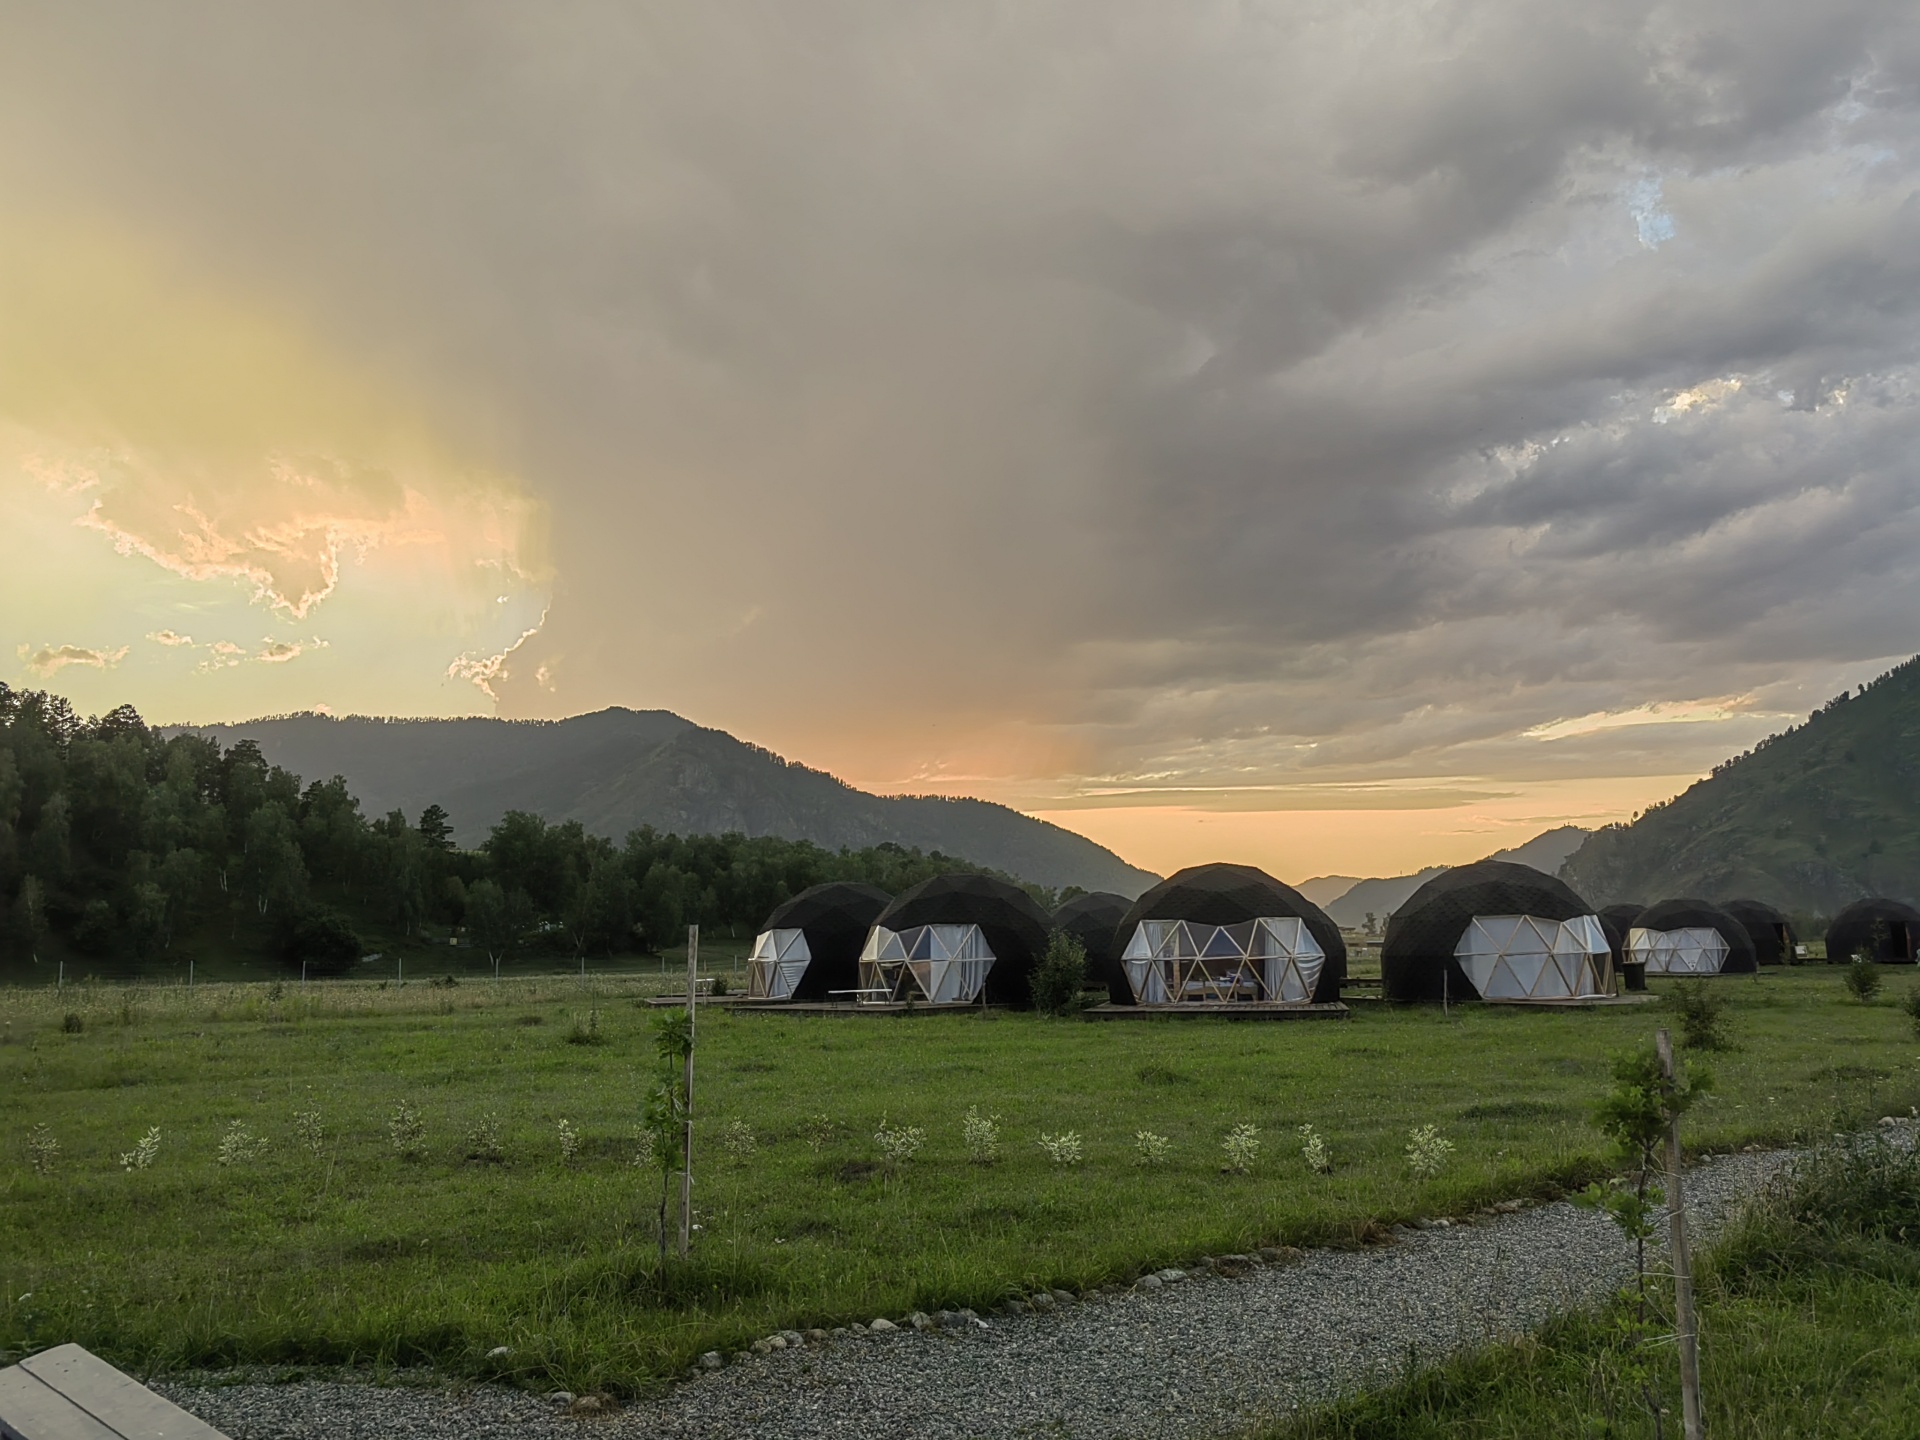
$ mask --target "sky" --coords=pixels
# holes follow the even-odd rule
[[[881,792],[979,794],[1071,826],[1154,870],[1223,857],[1283,875],[1382,874],[1473,858],[1557,824],[1621,820],[1920,647],[1920,8],[1900,3],[1131,3],[578,3],[409,6],[57,3],[0,8],[0,679],[179,722],[295,711],[559,717],[612,705],[671,709]]]

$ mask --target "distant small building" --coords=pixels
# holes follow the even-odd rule
[[[1920,911],[1903,902],[1885,897],[1875,897],[1854,902],[1836,914],[1827,932],[1827,956],[1830,961],[1843,962],[1851,960],[1857,952],[1881,963],[1913,963],[1916,958],[1916,945],[1920,945]]]
[[[1794,956],[1798,939],[1787,916],[1777,908],[1765,902],[1751,899],[1728,900],[1720,907],[1743,926],[1753,947],[1758,965],[1776,965],[1790,963]]]
[[[1660,901],[1640,912],[1629,934],[1629,959],[1645,966],[1648,976],[1705,977],[1724,974],[1753,973],[1758,967],[1755,949],[1744,925],[1724,910],[1696,898],[1680,898]]]
[[[748,994],[751,999],[825,1001],[831,992],[853,992],[859,985],[859,952],[873,923],[892,900],[885,891],[870,885],[848,882],[830,882],[809,888],[779,905],[765,919],[748,958]]]
[[[1320,908],[1288,886],[1253,866],[1209,864],[1183,869],[1143,894],[1122,919],[1116,937],[1121,946],[1118,969],[1110,988],[1115,1004],[1174,1007],[1193,1002],[1259,1002],[1269,1004],[1337,1003],[1345,976],[1346,946],[1338,928]]]
[[[1452,868],[1427,881],[1392,915],[1382,947],[1383,992],[1388,1000],[1437,1002],[1482,1000],[1509,1003],[1588,1000],[1611,992],[1612,953],[1599,917],[1568,885],[1531,867],[1511,862],[1489,860]]]
[[[1090,892],[1064,902],[1052,913],[1052,926],[1081,944],[1086,953],[1085,983],[1110,985],[1118,967],[1120,942],[1118,936],[1120,924],[1133,902],[1121,895],[1104,892]]]
[[[862,1002],[910,1002],[933,1005],[984,1003],[1026,1007],[1032,1003],[1031,980],[1035,964],[1048,943],[1052,919],[1027,892],[1005,881],[974,874],[950,874],[933,877],[899,895],[875,920],[858,958]]]

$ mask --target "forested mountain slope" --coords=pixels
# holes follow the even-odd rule
[[[616,840],[644,825],[683,835],[741,834],[806,840],[833,850],[889,843],[958,856],[1053,889],[1071,886],[1137,895],[1157,878],[1080,835],[993,803],[969,799],[878,796],[667,712],[613,708],[560,721],[340,719],[308,714],[194,729],[224,746],[251,737],[269,762],[308,777],[341,775],[371,815],[398,808],[412,815],[429,802],[445,806],[461,844],[475,844],[509,810],[525,810],[553,821],[578,820],[588,832]]]
[[[1839,696],[1800,725],[1731,760],[1670,802],[1651,809],[1632,823],[1597,830],[1566,862],[1561,876],[1595,905],[1694,894],[1713,900],[1751,896],[1790,910],[1830,914],[1854,898],[1880,893],[1912,901],[1920,896],[1920,659],[1916,657],[1849,697]]]

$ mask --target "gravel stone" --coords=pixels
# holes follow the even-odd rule
[[[564,1408],[572,1404],[576,1397],[572,1392],[560,1391],[551,1393],[547,1398],[549,1403],[558,1408]]]
[[[1485,1223],[1417,1231],[1395,1245],[1281,1256],[1231,1284],[1170,1286],[1149,1275],[1109,1303],[932,1334],[897,1334],[884,1350],[847,1345],[813,1352],[805,1368],[762,1354],[597,1419],[590,1433],[579,1427],[584,1397],[563,1417],[549,1398],[492,1385],[326,1381],[258,1383],[247,1377],[155,1380],[154,1388],[236,1440],[390,1440],[667,1440],[894,1440],[955,1432],[954,1417],[978,1440],[1026,1440],[1039,1433],[1077,1440],[1183,1440],[1234,1435],[1290,1411],[1403,1373],[1411,1354],[1422,1363],[1534,1328],[1562,1310],[1602,1299],[1631,1276],[1631,1247],[1607,1218],[1564,1202],[1530,1207]],[[1780,1152],[1715,1158],[1688,1173],[1689,1213],[1701,1235],[1788,1157]],[[896,1331],[892,1321],[875,1320],[872,1332]]]
[[[897,1331],[898,1327],[892,1322],[884,1318],[877,1318],[869,1323],[868,1330],[873,1333],[888,1333]]]

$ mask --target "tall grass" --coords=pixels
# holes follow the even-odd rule
[[[1920,1414],[1920,1161],[1910,1147],[1873,1135],[1823,1144],[1773,1182],[1705,1257],[1701,1283],[1702,1382],[1708,1434],[1757,1440],[1812,1440],[1816,1437],[1910,1440]],[[1627,1299],[1609,1309],[1567,1318],[1532,1336],[1461,1358],[1382,1389],[1294,1417],[1263,1433],[1271,1440],[1514,1440],[1543,1436],[1652,1437],[1655,1424],[1622,1379],[1649,1351],[1630,1351]],[[1650,1352],[1666,1394],[1676,1393],[1677,1361],[1669,1342]],[[1677,1416],[1668,1416],[1663,1433],[1678,1435]]]

